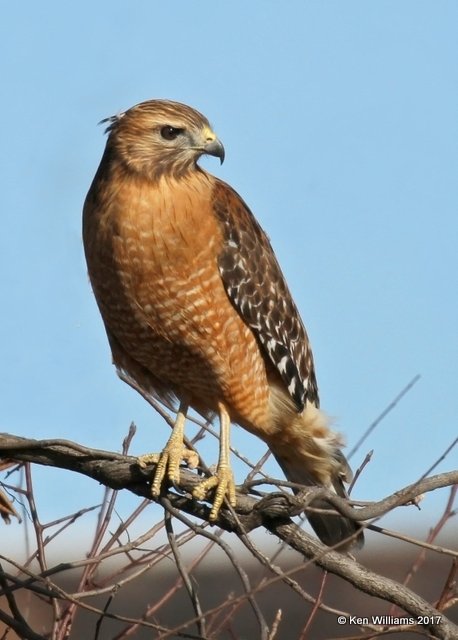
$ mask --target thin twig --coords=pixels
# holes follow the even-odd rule
[[[106,603],[101,614],[98,618],[95,629],[94,640],[98,640],[99,636],[100,636],[100,632],[103,621],[105,618],[109,608],[116,593],[112,593],[108,598]]]
[[[417,374],[412,379],[399,393],[386,407],[379,415],[369,426],[354,446],[347,455],[348,459],[350,459],[374,430],[382,421],[396,406],[400,401],[412,388],[420,379],[421,375]]]
[[[273,622],[271,631],[270,632],[268,638],[268,640],[274,640],[278,630],[282,617],[282,610],[278,609]]]
[[[450,488],[450,493],[443,513],[434,527],[430,531],[426,539],[427,544],[431,545],[441,531],[448,520],[455,515],[453,508],[454,501],[458,490],[458,485],[455,485]],[[424,547],[418,555],[404,579],[402,583],[405,587],[408,585],[413,577],[420,569],[426,558],[426,550]],[[393,605],[390,610],[390,615],[394,615],[395,606]]]
[[[458,571],[458,560],[454,559],[452,562],[449,573],[447,577],[441,594],[435,606],[440,612],[446,609],[449,602],[455,599],[456,587],[457,587],[456,578]]]
[[[348,495],[351,495],[351,493],[357,481],[364,469],[370,462],[372,458],[373,454],[373,450],[370,450],[366,455],[363,461],[356,471],[350,485],[349,486],[348,491]]]
[[[366,527],[368,529],[395,539],[400,540],[439,554],[448,555],[454,558],[458,558],[458,551],[446,548],[442,546],[431,544],[421,540],[375,525],[371,524]]]
[[[161,501],[166,509],[173,515],[191,529],[200,535],[216,542],[224,551],[234,567],[240,578],[245,590],[247,598],[256,617],[260,627],[262,640],[266,640],[268,633],[268,628],[265,620],[260,610],[258,605],[254,599],[250,594],[251,588],[248,576],[236,557],[234,552],[229,545],[208,531],[196,525],[182,514],[179,510],[174,507],[167,498],[162,498]],[[163,636],[165,638],[172,634],[176,630],[171,630],[171,632]]]
[[[25,619],[22,615],[15,599],[14,594],[9,587],[7,579],[2,566],[0,563],[0,584],[2,588],[6,598],[9,607],[14,620],[22,629],[22,633],[27,634],[30,636],[37,635],[31,628],[28,624]]]
[[[28,625],[24,625],[13,618],[0,609],[0,621],[4,623],[7,627],[7,629],[11,629],[15,631],[19,638],[26,640],[47,640],[47,636],[43,636],[32,631]]]
[[[175,535],[173,529],[172,516],[166,507],[164,510],[164,517],[165,527],[169,543],[179,572],[189,596],[197,619],[197,628],[202,638],[207,638],[206,627],[206,623],[205,619],[197,592],[192,582],[182,558],[178,545],[176,543]]]
[[[324,569],[323,573],[319,591],[315,602],[305,625],[298,640],[305,640],[308,630],[310,627],[322,602],[322,598],[324,590],[328,575],[328,572]]]
[[[150,605],[149,605],[141,618],[145,620],[156,614],[175,594],[182,586],[183,582],[181,576],[178,577],[174,584],[163,596],[156,600]],[[193,560],[190,566],[190,571],[193,571],[203,560],[214,545],[214,541],[210,541]],[[123,629],[120,633],[115,636],[112,640],[121,640],[134,634],[139,626],[135,624],[131,624]],[[195,533],[192,531],[187,531],[177,536],[177,544],[180,546],[195,538]],[[161,558],[164,559],[167,554],[171,554],[171,550],[169,547],[167,552],[165,548]],[[158,556],[155,560],[151,561],[148,568],[152,568],[159,560]]]
[[[430,475],[431,472],[446,458],[450,452],[458,443],[458,436],[452,442],[440,456],[429,468],[420,478],[419,480],[422,480]]]

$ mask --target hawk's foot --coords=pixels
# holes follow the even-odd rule
[[[163,481],[166,476],[171,484],[178,484],[180,477],[180,465],[183,461],[190,469],[194,469],[198,466],[199,460],[198,454],[184,446],[182,442],[171,442],[171,438],[164,449],[161,453],[150,453],[138,457],[138,463],[140,467],[145,467],[152,463],[157,465],[154,475],[151,487],[151,495],[157,497],[160,493]]]
[[[199,461],[199,457],[197,453],[187,448],[183,443],[185,422],[186,418],[187,404],[182,402],[179,409],[171,435],[165,447],[161,453],[146,454],[138,458],[138,462],[141,467],[144,467],[151,463],[155,463],[157,465],[151,485],[151,495],[157,497],[160,493],[162,484],[166,475],[171,484],[178,484],[180,477],[180,465],[183,460],[190,469],[197,468]]]
[[[229,467],[224,467],[217,468],[216,474],[202,481],[193,491],[193,497],[198,500],[205,499],[208,491],[215,489],[214,496],[212,502],[212,506],[209,517],[211,522],[216,520],[223,502],[226,497],[231,506],[236,506],[236,497],[234,479],[232,471]]]

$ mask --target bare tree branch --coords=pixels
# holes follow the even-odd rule
[[[314,563],[331,573],[341,577],[366,593],[395,604],[415,618],[428,616],[432,620],[439,620],[437,624],[426,625],[427,629],[437,638],[449,640],[458,637],[458,627],[450,621],[422,598],[406,587],[391,579],[377,574],[367,569],[348,556],[329,550],[306,534],[296,525],[290,521],[274,521],[265,525],[269,530],[283,540],[287,541],[289,545],[298,551],[305,557],[313,559]]]
[[[36,440],[0,433],[0,456],[3,454],[18,461],[27,461],[42,465],[55,467],[77,472],[92,478],[113,489],[126,489],[140,496],[150,498],[149,483],[156,465],[152,464],[145,468],[140,467],[135,457],[123,455],[118,453],[89,448],[67,440]],[[309,487],[297,496],[284,493],[269,494],[264,498],[259,500],[246,495],[246,490],[237,494],[237,515],[241,518],[245,530],[249,531],[263,524],[263,517],[290,517],[303,512],[316,498],[324,498],[334,506],[340,513],[358,521],[364,521],[383,515],[395,507],[408,504],[421,495],[439,488],[458,484],[458,470],[427,477],[412,484],[379,501],[357,508],[352,507],[348,501],[323,488],[317,487]],[[208,508],[183,495],[172,493],[168,497],[174,500],[171,504],[205,520]],[[190,493],[201,480],[198,475],[185,469],[181,469],[179,489]],[[277,486],[299,486],[277,480],[268,479],[250,483],[252,487],[260,482]],[[232,519],[230,513],[223,508],[220,527]]]
[[[424,627],[436,638],[450,639],[458,636],[458,628],[423,599],[405,586],[368,570],[348,555],[344,555],[326,547],[303,531],[290,518],[310,508],[310,503],[318,497],[324,497],[341,513],[362,522],[380,516],[398,506],[411,503],[420,495],[438,488],[458,484],[458,471],[451,471],[418,481],[375,503],[352,507],[348,502],[321,488],[311,488],[296,496],[278,492],[259,498],[246,495],[257,482],[248,483],[240,488],[237,498],[237,507],[233,510],[222,510],[217,523],[221,528],[244,536],[254,528],[262,526],[309,560],[329,572],[339,576],[364,592],[383,599],[399,607],[412,616],[441,616],[437,623]],[[126,489],[137,495],[149,498],[149,484],[155,465],[145,470],[138,465],[136,457],[92,449],[64,440],[31,440],[7,434],[0,434],[0,455],[16,461],[24,461],[71,470],[85,475],[115,490]],[[189,495],[201,478],[194,473],[182,468],[179,487],[183,494],[170,490],[158,499],[165,508],[191,528],[195,526],[179,512],[185,512],[206,521],[209,514],[209,507],[197,502]],[[40,527],[37,528],[37,538],[42,557],[41,562],[42,579],[51,573],[46,568]],[[94,549],[99,551],[100,530],[106,530],[106,520],[102,517]],[[275,480],[262,480],[264,484],[290,486]],[[81,600],[65,594],[72,606]],[[104,513],[111,513],[114,504],[111,499]],[[262,635],[268,637],[265,622],[261,621]],[[87,608],[110,617],[108,612],[91,607]],[[208,532],[199,527],[199,534],[209,536]],[[246,596],[250,599],[250,589],[248,583]],[[451,555],[458,555],[450,549],[446,551]],[[164,630],[165,637],[172,632]],[[203,620],[200,614],[195,621]]]

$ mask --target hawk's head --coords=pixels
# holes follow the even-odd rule
[[[221,164],[224,159],[224,147],[212,130],[208,121],[201,113],[184,104],[163,100],[152,100],[141,103],[118,115],[107,119],[101,122],[109,122],[107,129],[109,135],[107,146],[128,167],[134,171],[155,178],[165,175],[179,176],[195,168],[198,158],[204,154],[212,155],[220,158]]]

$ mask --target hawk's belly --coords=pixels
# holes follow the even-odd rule
[[[175,219],[158,229],[161,220],[143,222],[137,218],[135,224],[120,226],[101,256],[105,262],[104,277],[92,282],[106,326],[127,353],[179,396],[187,395],[199,406],[215,411],[219,399],[226,403],[234,419],[248,426],[265,422],[269,393],[265,362],[252,331],[243,321],[227,297],[217,266],[216,246],[218,237],[213,229],[211,235],[204,224],[185,233]]]

